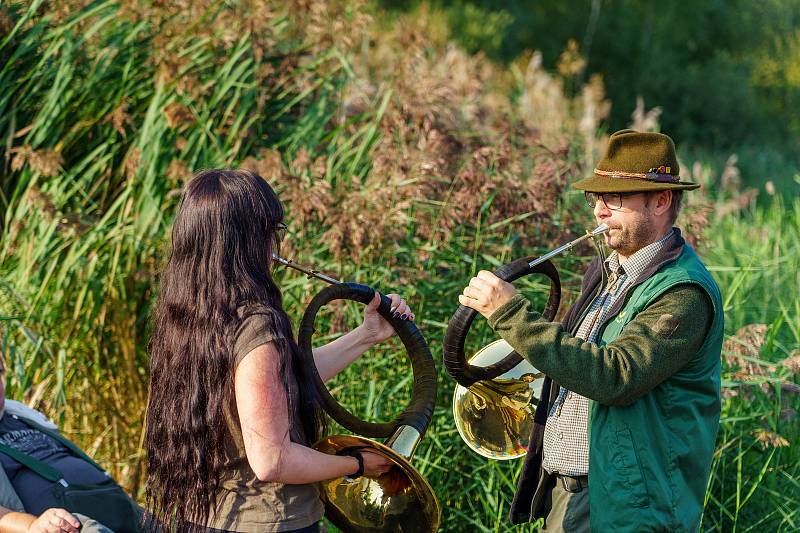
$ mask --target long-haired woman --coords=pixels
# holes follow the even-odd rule
[[[330,456],[307,447],[325,432],[325,419],[292,333],[292,326],[282,306],[281,293],[270,273],[273,252],[279,246],[284,212],[278,197],[263,179],[249,171],[209,170],[198,173],[186,186],[172,232],[172,252],[161,279],[150,346],[151,376],[145,440],[148,458],[147,505],[157,522],[174,531],[317,531],[323,508],[314,482],[349,475],[377,475],[387,471],[391,464],[382,456],[366,451],[354,456]],[[313,351],[314,361],[323,380],[330,379],[370,347],[389,338],[395,331],[376,311],[381,298],[377,295],[365,308],[363,323],[338,339]],[[397,316],[414,317],[406,303],[396,295],[390,295]]]

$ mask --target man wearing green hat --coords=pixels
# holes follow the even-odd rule
[[[458,300],[487,317],[492,328],[547,376],[535,416],[534,427],[509,518],[514,524],[544,517],[546,531],[696,531],[699,526],[720,414],[720,355],[723,332],[723,316],[720,292],[714,280],[674,224],[684,192],[700,186],[680,179],[674,143],[667,135],[624,130],[614,133],[594,175],[573,184],[584,192],[598,222],[611,228],[603,235],[611,255],[594,259],[585,274],[580,295],[561,323],[545,321],[526,298],[490,272],[480,271]]]

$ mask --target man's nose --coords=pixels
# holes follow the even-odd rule
[[[611,216],[611,210],[607,206],[604,201],[602,197],[598,197],[594,209],[594,214],[597,219],[603,219]]]

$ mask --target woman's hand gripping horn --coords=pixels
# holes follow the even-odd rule
[[[381,343],[395,334],[394,330],[387,320],[384,319],[378,312],[378,308],[381,302],[380,295],[376,290],[374,297],[364,309],[364,318],[361,327],[366,337],[373,344]],[[396,294],[388,294],[387,296],[391,301],[391,310],[395,318],[401,318],[404,320],[414,320],[415,316],[412,312],[406,301]]]

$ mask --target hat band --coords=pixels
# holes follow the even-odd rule
[[[596,168],[594,172],[598,175],[614,178],[629,179],[643,179],[648,181],[668,183],[680,183],[680,177],[669,174],[649,173],[619,172],[607,171],[601,170]]]

